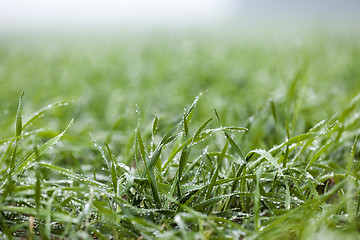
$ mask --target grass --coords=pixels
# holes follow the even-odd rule
[[[114,42],[102,41],[85,44],[51,42],[21,45],[15,41],[3,41],[0,46],[0,77],[3,93],[0,97],[1,124],[0,149],[0,220],[1,238],[8,239],[338,239],[358,239],[360,229],[359,220],[360,169],[358,139],[360,132],[359,112],[360,108],[360,72],[359,68],[360,46],[356,38],[321,34],[314,36],[303,36],[301,45],[291,39],[265,41],[239,38],[233,40],[165,38],[146,42]]]

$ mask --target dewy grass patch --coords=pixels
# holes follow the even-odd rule
[[[209,89],[188,105],[183,99],[174,99],[179,95],[169,95],[176,88],[191,88],[185,73],[183,87],[176,82],[157,84],[158,77],[168,78],[172,70],[167,69],[165,59],[171,59],[155,51],[154,63],[155,67],[138,66],[149,79],[148,88],[156,93],[146,92],[142,85],[124,87],[128,92],[114,89],[122,100],[115,97],[108,86],[101,86],[90,79],[95,78],[92,72],[87,88],[89,95],[83,94],[76,101],[58,101],[43,108],[41,102],[37,105],[32,91],[21,94],[18,104],[3,104],[2,130],[6,136],[0,138],[0,220],[1,238],[52,239],[263,239],[300,239],[336,237],[355,240],[360,232],[359,217],[359,160],[358,136],[360,132],[359,112],[360,98],[356,89],[347,89],[337,93],[350,100],[341,102],[332,112],[327,107],[327,102],[319,96],[313,96],[313,88],[321,91],[330,103],[332,81],[321,77],[321,88],[315,88],[311,71],[316,77],[329,76],[312,70],[311,63],[324,67],[308,53],[308,61],[290,74],[293,80],[285,83],[274,82],[274,87],[282,93],[269,96],[252,95],[264,92],[259,85],[246,83],[247,93],[230,90],[219,104],[208,100],[217,97],[215,89],[222,93],[227,92],[221,86],[221,76],[228,77],[231,86],[241,88],[232,84],[237,82],[220,68],[208,75],[203,69],[196,71],[180,61],[187,74],[192,73],[191,77],[208,78]],[[265,73],[250,69],[248,77],[259,83],[270,74],[280,77],[278,64],[287,64],[282,58]],[[149,109],[147,102],[155,93],[168,104]],[[148,96],[139,96],[139,107],[129,104],[134,101],[131,90],[137,89]],[[206,60],[206,51],[198,45],[199,55],[195,60],[201,69],[200,59]],[[358,86],[358,71],[351,67],[354,86]],[[231,60],[221,59],[235,65],[236,53],[229,51],[228,56]],[[116,58],[112,57],[99,62],[104,68]],[[11,63],[6,63],[7,75],[16,78],[11,71]],[[27,111],[38,106],[40,110],[28,117]],[[181,58],[180,50],[173,49],[174,58]],[[107,92],[108,96],[94,91],[95,86]],[[260,51],[241,49],[250,56]],[[178,100],[188,107],[177,110]],[[75,60],[64,56],[65,66]],[[97,77],[107,75],[99,67]],[[332,69],[340,77],[343,73],[342,69]],[[119,76],[112,72],[106,77]],[[186,100],[191,93],[184,92]],[[144,65],[151,64],[146,60],[142,60]],[[156,60],[163,63],[156,66]],[[210,101],[214,106],[206,106]],[[127,108],[124,102],[129,101]]]

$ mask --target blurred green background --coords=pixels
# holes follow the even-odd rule
[[[295,134],[303,133],[322,119],[327,119],[338,111],[342,110],[360,89],[360,41],[356,33],[350,36],[320,31],[311,32],[297,36],[281,36],[269,35],[265,38],[249,34],[208,35],[194,34],[133,35],[119,34],[110,38],[102,37],[87,39],[83,36],[78,38],[54,37],[43,38],[30,37],[23,39],[7,37],[0,44],[0,80],[1,84],[0,107],[2,132],[0,137],[8,137],[12,134],[18,99],[22,90],[26,92],[24,100],[24,115],[25,119],[44,106],[58,100],[75,100],[70,106],[52,111],[44,120],[38,122],[39,126],[58,131],[63,130],[71,118],[75,118],[75,126],[71,132],[88,140],[88,131],[94,132],[104,138],[111,131],[118,131],[128,137],[136,126],[136,103],[141,111],[141,119],[145,126],[150,126],[155,111],[159,114],[164,127],[170,125],[180,117],[184,107],[189,105],[197,95],[202,94],[194,121],[199,124],[213,115],[213,107],[218,110],[225,124],[241,126],[248,125],[252,116],[259,122],[254,135],[268,143],[259,142],[260,147],[273,146],[285,137],[285,123],[293,110],[291,106],[299,105],[299,118],[292,128]],[[278,128],[268,113],[271,109],[271,105],[275,106],[277,124],[282,129],[279,135],[282,139],[271,139],[271,132]]]

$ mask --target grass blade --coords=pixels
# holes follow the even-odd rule
[[[35,200],[35,204],[37,212],[39,212],[40,208],[41,189],[41,182],[40,177],[41,179],[40,173],[40,169],[38,166],[36,170],[36,174],[35,191],[35,195],[34,193]]]
[[[322,154],[328,149],[333,142],[335,140],[332,140],[330,141],[318,151],[310,161],[307,166],[306,165],[305,171],[309,171],[308,170],[310,167],[320,156]]]
[[[261,229],[260,228],[261,225],[259,215],[260,217],[260,201],[261,197],[260,190],[260,180],[262,175],[263,169],[261,166],[257,169],[256,174],[256,184],[254,196],[254,217],[255,229],[257,232]]]
[[[49,110],[56,108],[56,107],[67,106],[72,103],[74,102],[72,101],[60,101],[50,104],[36,112],[25,124],[24,122],[23,129],[24,129],[31,125],[35,120],[43,116],[45,112],[47,112]]]
[[[93,137],[91,133],[89,133],[94,143],[94,144],[97,148],[101,154],[102,157],[105,162],[107,167],[109,170],[110,172],[111,170],[111,165],[109,161],[106,157],[104,152],[102,148],[98,143],[94,137]]]
[[[72,171],[68,169],[57,166],[51,164],[45,163],[37,163],[38,165],[46,168],[52,171],[65,176],[79,180],[81,182],[88,183],[92,185],[93,186],[105,189],[108,189],[108,187],[102,183],[90,179],[86,177],[79,174],[77,174]]]
[[[221,153],[221,155],[219,159],[217,164],[216,169],[212,177],[206,193],[205,199],[208,200],[210,197],[213,189],[215,185],[216,181],[218,177],[218,173],[227,150],[228,146],[229,143],[227,141]]]
[[[153,169],[150,170],[149,168],[146,160],[145,149],[140,133],[139,128],[137,131],[137,135],[138,143],[143,160],[145,166],[145,170],[147,178],[151,188],[151,190],[153,194],[154,200],[157,205],[158,209],[159,208],[161,207],[161,203],[158,190],[157,187],[157,183],[156,183],[154,174]]]
[[[48,141],[39,148],[37,152],[34,151],[31,155],[21,162],[15,171],[16,174],[22,172],[20,171],[26,170],[24,169],[36,160],[37,153],[39,157],[40,156],[43,155],[46,151],[54,146],[62,137],[70,127],[73,123],[74,120],[72,119],[68,125],[63,132],[62,132],[53,138]]]
[[[354,170],[353,168],[355,156],[357,143],[358,139],[358,137],[357,135],[354,141],[354,143],[351,150],[351,156],[347,164],[346,169],[346,175],[344,176],[348,176],[351,175]]]
[[[20,136],[23,128],[22,125],[22,109],[23,97],[25,93],[24,91],[23,91],[19,99],[19,102],[17,110],[16,119],[16,137]]]

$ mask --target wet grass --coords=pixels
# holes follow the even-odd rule
[[[89,45],[49,43],[41,46],[35,44],[22,46],[14,43],[2,43],[0,54],[2,92],[1,98],[0,175],[0,220],[1,238],[16,239],[342,239],[358,239],[360,228],[359,213],[360,169],[357,137],[360,133],[360,72],[359,68],[360,46],[353,38],[316,36],[294,41],[225,41],[217,39],[198,40],[170,39],[145,43],[100,43]]]

